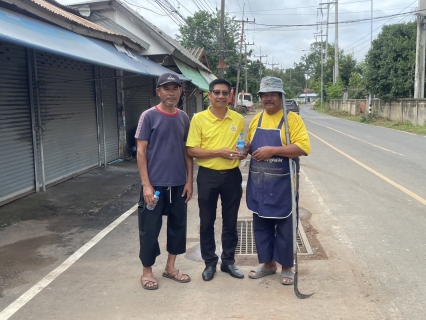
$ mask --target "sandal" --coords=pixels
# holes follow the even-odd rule
[[[154,290],[158,289],[158,283],[156,279],[152,276],[153,277],[145,277],[141,276],[141,283],[143,288],[147,290]]]
[[[248,276],[249,278],[254,279],[258,279],[266,276],[271,275],[276,273],[276,269],[274,270],[270,270],[266,269],[262,264],[255,269],[251,270]],[[255,272],[254,276],[253,274],[252,276],[252,272]]]
[[[180,271],[180,270],[176,270],[170,273],[164,272],[162,275],[163,277],[171,279],[180,283],[185,283],[190,281],[190,278],[188,274],[185,274]],[[185,276],[188,277],[185,279],[181,279]]]
[[[286,285],[293,285],[294,283],[294,273],[291,271],[282,271],[281,274],[281,284]],[[282,280],[285,278],[290,280],[292,281],[286,281]]]

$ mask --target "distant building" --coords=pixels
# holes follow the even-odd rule
[[[306,103],[312,102],[318,99],[318,95],[315,93],[302,93],[302,95],[301,93],[297,99],[296,97],[296,101],[299,102],[308,102]]]

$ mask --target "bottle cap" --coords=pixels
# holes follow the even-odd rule
[[[155,195],[158,195],[156,196],[160,195],[160,191],[155,191]]]

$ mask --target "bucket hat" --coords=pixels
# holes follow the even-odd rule
[[[275,77],[268,76],[261,79],[260,88],[258,92],[258,94],[260,94],[270,92],[278,92],[286,94],[285,93],[283,87],[283,83],[281,79],[276,77]]]
[[[170,83],[175,83],[179,86],[182,87],[182,83],[177,74],[171,73],[163,73],[158,79],[157,83],[157,87],[159,87],[165,84]]]

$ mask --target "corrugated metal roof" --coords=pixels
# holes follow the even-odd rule
[[[206,92],[209,91],[209,84],[206,80],[197,69],[191,67],[175,58],[174,59],[174,60],[179,69],[183,74],[183,75],[188,78],[192,80],[190,81],[201,90]]]
[[[98,25],[81,17],[78,16],[52,4],[44,0],[29,0],[39,6],[47,10],[68,20],[78,24],[85,27],[98,31],[120,36],[122,36],[122,34]]]
[[[218,78],[212,73],[209,73],[202,70],[199,70],[199,71],[203,77],[204,77],[208,84],[214,80]]]
[[[116,0],[120,5],[139,19],[151,29],[165,40],[179,51],[181,52],[181,54],[193,62],[200,68],[209,72],[212,72],[203,64],[193,55],[177,41],[168,35],[166,33],[143,17],[137,12],[131,8],[122,1]]]
[[[127,71],[138,74],[157,76],[171,71],[158,64],[143,57],[130,53],[123,48],[119,51],[110,43],[87,37],[81,35],[59,27],[0,7],[0,40],[33,49],[52,53],[69,58],[94,64]],[[190,80],[180,75],[180,78],[185,81]]]
[[[191,54],[199,60],[201,58],[201,54],[203,53],[204,48],[200,47],[196,48],[191,48],[187,49]]]
[[[121,34],[125,35],[130,39],[137,43],[142,47],[145,49],[149,48],[150,44],[134,34],[115,22],[106,17],[105,17],[100,14],[96,12],[92,12],[89,18],[92,22],[96,23],[96,24],[104,27],[118,32]]]

